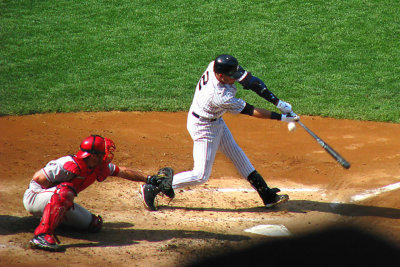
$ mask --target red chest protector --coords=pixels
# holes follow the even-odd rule
[[[78,193],[82,191],[96,181],[100,182],[104,181],[107,177],[111,175],[110,171],[108,167],[108,163],[104,162],[100,165],[93,169],[89,169],[83,159],[78,158],[72,155],[73,161],[69,161],[64,164],[64,169],[76,175],[77,176],[70,181],[73,185],[77,192]]]

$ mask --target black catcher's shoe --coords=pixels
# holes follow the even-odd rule
[[[154,203],[155,202],[155,198],[159,192],[159,190],[156,186],[149,184],[143,184],[140,189],[141,198],[142,198],[145,208],[151,211],[155,211],[157,210]]]
[[[52,236],[53,235],[45,234],[40,234],[31,239],[29,243],[31,248],[35,248],[40,249],[51,251],[60,251],[60,247],[57,243],[57,239]]]

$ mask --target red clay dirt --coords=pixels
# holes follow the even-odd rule
[[[44,114],[18,117],[8,116],[0,118],[0,266],[38,266],[55,264],[59,266],[184,266],[202,258],[251,246],[262,242],[294,238],[340,225],[352,226],[382,238],[400,248],[400,198],[399,194],[400,170],[400,124],[367,122],[303,116],[302,121],[351,163],[351,169],[345,170],[323,150],[321,146],[299,126],[295,132],[288,132],[286,124],[278,121],[263,120],[241,115],[225,115],[224,118],[236,140],[248,156],[255,167],[264,177],[270,186],[279,188],[290,196],[290,201],[275,209],[270,210],[263,208],[257,194],[222,154],[217,154],[211,178],[206,184],[177,191],[176,198],[170,202],[165,198],[158,198],[159,211],[151,212],[144,209],[138,191],[140,184],[112,177],[101,183],[96,183],[81,193],[75,200],[95,214],[100,214],[105,222],[103,230],[96,234],[81,233],[62,228],[56,230],[64,251],[59,253],[28,249],[28,241],[39,221],[28,214],[22,205],[22,197],[34,172],[53,159],[77,152],[82,139],[91,134],[99,134],[113,139],[117,146],[114,163],[138,169],[147,175],[154,174],[160,167],[171,166],[178,172],[192,169],[192,142],[186,128],[186,112],[173,113],[155,112],[105,112],[99,113]],[[289,237],[278,237],[245,232],[245,230],[258,225],[283,225],[290,233]],[[365,198],[357,201],[356,196]]]

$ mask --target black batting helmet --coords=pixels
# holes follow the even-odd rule
[[[240,67],[236,58],[230,55],[224,54],[223,54],[216,57],[214,65],[214,72],[216,73],[220,73],[224,74],[233,78],[239,78],[241,74],[238,71]],[[240,75],[239,76],[239,77],[236,76]]]

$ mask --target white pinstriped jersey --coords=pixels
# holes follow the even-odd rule
[[[191,107],[191,111],[193,111],[201,117],[209,119],[213,119],[221,117],[224,113],[229,112],[235,114],[240,113],[246,105],[246,101],[235,97],[237,90],[236,85],[224,84],[220,83],[215,76],[213,69],[214,61],[209,64],[209,65],[197,84],[196,90]]]
[[[194,163],[193,170],[174,174],[173,184],[173,188],[180,188],[205,183],[210,176],[215,157],[218,150],[227,156],[233,163],[242,177],[247,178],[249,174],[255,170],[247,157],[240,147],[238,146],[224,121],[221,116],[227,112],[237,114],[241,112],[247,103],[243,100],[235,97],[237,90],[236,85],[223,84],[218,81],[214,73],[214,61],[210,63],[197,84],[191,107],[188,114],[187,128],[193,140],[193,153]]]

